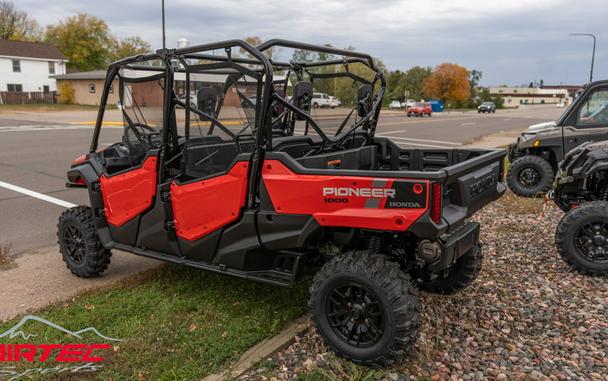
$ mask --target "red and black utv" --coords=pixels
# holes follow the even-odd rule
[[[68,185],[87,187],[91,205],[74,207],[61,214],[58,227],[59,248],[69,269],[79,277],[99,276],[109,265],[112,248],[148,257],[281,286],[293,286],[305,270],[316,271],[310,290],[310,309],[320,332],[334,351],[359,363],[382,365],[400,358],[417,338],[421,310],[417,288],[440,293],[453,293],[471,284],[482,268],[478,223],[466,221],[475,211],[503,195],[503,150],[447,149],[404,149],[386,137],[375,137],[386,79],[368,54],[273,39],[254,48],[240,39],[131,57],[112,64],[108,71],[90,151],[74,162],[68,172]],[[323,115],[330,110],[310,110],[313,91],[325,92],[343,99],[344,119]],[[124,118],[124,129],[104,125],[104,112],[113,97]],[[265,53],[273,48],[310,52],[301,60],[269,60]]]

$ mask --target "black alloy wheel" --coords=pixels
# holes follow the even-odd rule
[[[529,167],[522,170],[519,174],[518,179],[521,184],[528,188],[532,188],[538,185],[539,181],[540,181],[541,177],[540,173],[534,168]]]
[[[326,300],[327,306],[328,318],[331,327],[335,334],[346,342],[357,347],[369,347],[377,343],[382,336],[384,329],[384,321],[378,297],[372,290],[356,282],[348,282],[350,283],[338,286],[331,290]]]
[[[581,256],[592,262],[608,262],[608,219],[597,219],[593,221],[589,221],[579,228],[575,234],[575,246]]]
[[[84,260],[85,252],[86,248],[82,237],[82,233],[74,223],[68,222],[70,223],[66,223],[63,229],[63,235],[62,240],[66,251],[66,255],[76,264],[82,264]]]

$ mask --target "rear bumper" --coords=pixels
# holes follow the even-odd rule
[[[467,222],[452,233],[443,235],[439,238],[442,254],[439,260],[429,266],[429,269],[434,272],[437,272],[447,268],[454,264],[457,260],[470,250],[475,249],[479,249],[479,242],[480,224],[477,222]]]

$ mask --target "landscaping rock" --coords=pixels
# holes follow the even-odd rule
[[[555,228],[563,213],[549,203],[542,217],[542,199],[521,199],[509,194],[476,214],[473,218],[480,222],[484,259],[481,275],[469,288],[453,296],[446,296],[421,293],[423,308],[420,337],[411,353],[398,364],[383,370],[375,377],[377,370],[349,366],[346,361],[332,354],[313,327],[289,348],[273,356],[274,372],[282,373],[281,368],[286,367],[289,380],[298,376],[292,371],[297,367],[308,370],[303,364],[309,358],[310,371],[333,373],[337,379],[348,379],[356,369],[364,375],[371,374],[370,380],[394,380],[394,375],[406,375],[407,379],[456,380],[589,380],[608,381],[608,279],[604,277],[587,277],[574,272],[559,256],[554,245]],[[318,354],[322,354],[323,368],[318,360]],[[256,375],[250,372],[249,379],[256,379]]]

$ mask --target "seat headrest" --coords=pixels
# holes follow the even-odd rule
[[[357,112],[360,117],[364,117],[371,111],[373,103],[372,94],[373,90],[372,85],[368,84],[363,84],[358,88],[357,97],[358,103]]]
[[[201,87],[197,92],[197,106],[198,110],[205,113],[214,116],[215,110],[219,96],[218,89],[211,87]]]
[[[311,103],[313,95],[313,86],[311,82],[303,81],[296,83],[293,89],[293,105],[308,114],[310,113]],[[300,120],[304,119],[296,116],[296,119]]]

